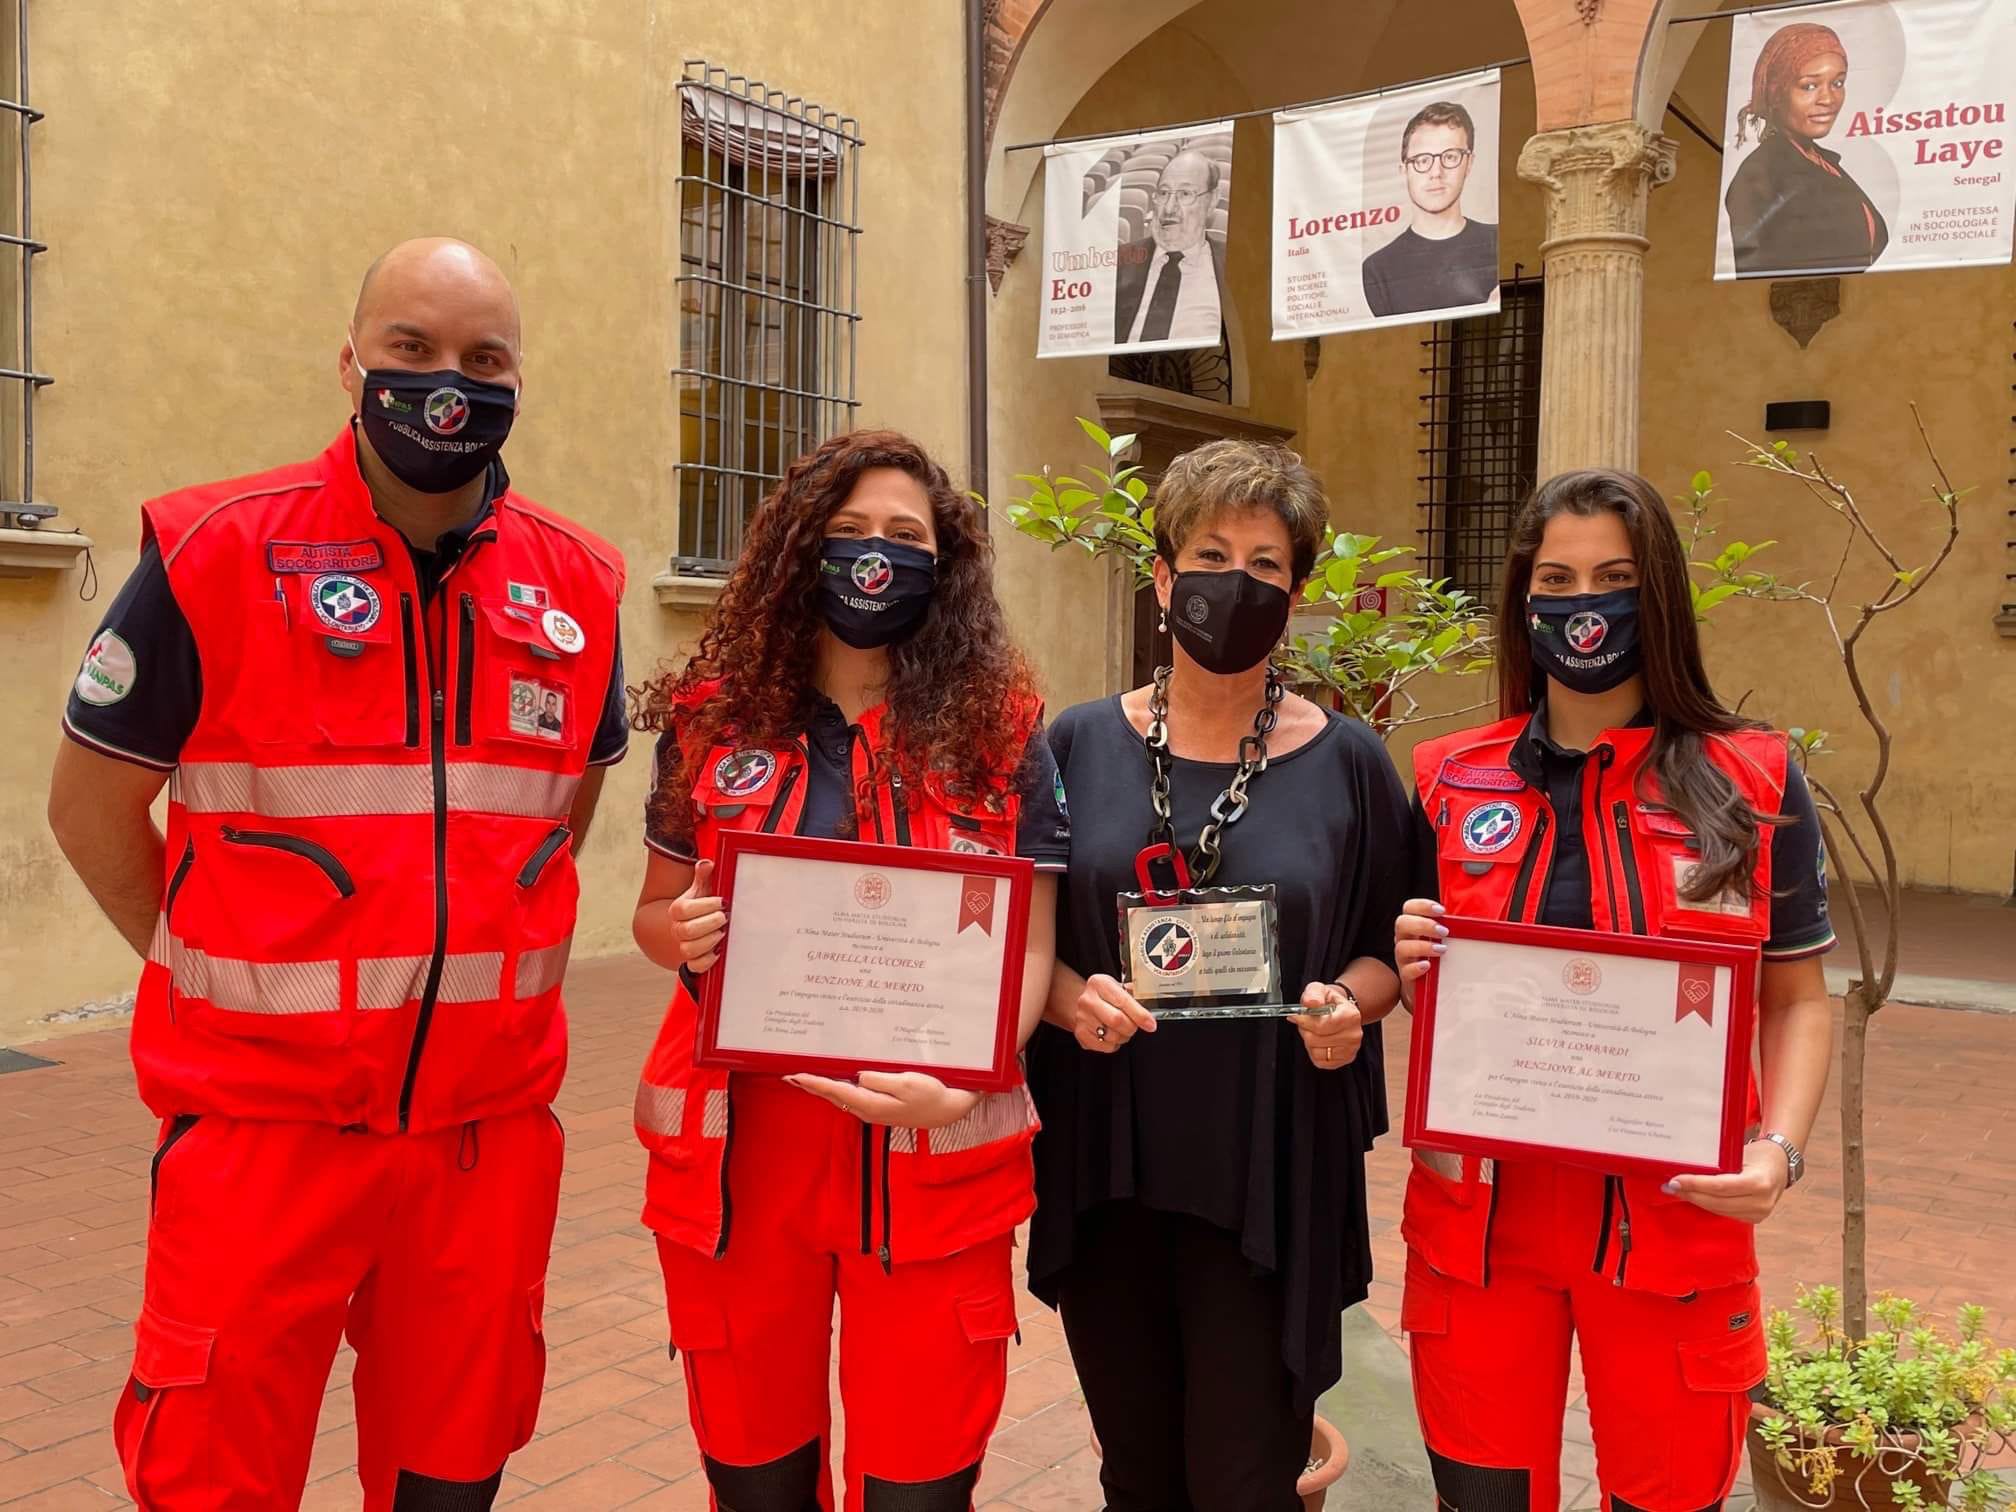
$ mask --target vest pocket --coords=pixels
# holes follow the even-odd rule
[[[509,604],[483,601],[466,592],[458,598],[453,642],[457,677],[454,736],[457,745],[493,741],[556,752],[586,749],[600,716],[600,704],[582,707],[581,657],[553,647],[530,610]]]
[[[410,676],[416,653],[404,643],[418,633],[393,589],[358,576],[354,585],[295,574],[282,582],[286,601],[263,601],[253,606],[250,666],[241,676],[250,717],[247,733],[260,743],[349,749],[394,747],[405,742]]]
[[[1682,896],[1701,860],[1698,838],[1675,813],[1639,804],[1633,816],[1639,870],[1649,897],[1657,902],[1658,914],[1652,925],[1654,932],[1706,935],[1750,942],[1761,940],[1768,934],[1769,902],[1767,877],[1755,877],[1756,896],[1746,895],[1743,883],[1700,901]],[[1760,839],[1760,850],[1768,857],[1769,837]]]
[[[545,996],[561,985],[569,959],[580,888],[571,850],[572,832],[566,824],[556,824],[545,830],[533,844],[519,851],[513,891],[512,943],[504,977],[513,1003],[526,1004]]]

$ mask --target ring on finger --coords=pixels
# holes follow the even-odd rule
[[[1096,1027],[1095,1034],[1097,1039],[1103,1041],[1108,1038],[1108,1028],[1103,1024]]]

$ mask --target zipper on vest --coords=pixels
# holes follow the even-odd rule
[[[892,819],[896,844],[909,847],[912,843],[909,821],[900,773],[892,765],[888,774]]]
[[[1551,818],[1551,808],[1543,805],[1536,814],[1532,836],[1517,873],[1507,918],[1514,922],[1523,922],[1530,889]],[[1443,822],[1447,820],[1447,806],[1445,800]]]
[[[1612,806],[1618,851],[1627,889],[1632,933],[1642,934],[1647,932],[1642,888],[1629,826],[1628,805],[1620,800]]]
[[[414,602],[411,594],[402,593],[400,597],[402,632],[402,648],[405,689],[406,726],[404,744],[409,748],[418,748],[420,730],[418,660],[414,620]]]
[[[732,1214],[732,1202],[729,1184],[729,1170],[734,1128],[734,1116],[731,1086],[723,1090],[725,1106],[725,1129],[719,1171],[719,1184],[721,1211],[720,1231],[714,1254],[716,1261],[724,1257],[728,1246]]]
[[[471,743],[471,712],[475,654],[475,600],[471,594],[463,593],[460,597],[460,617],[455,724],[455,743],[465,746]]]
[[[330,851],[316,843],[290,835],[261,832],[242,831],[225,825],[220,830],[221,838],[231,844],[272,849],[295,855],[309,861],[324,873],[343,898],[352,898],[356,890],[353,880],[340,862]]]
[[[1627,1266],[1632,1247],[1632,1226],[1627,1193],[1621,1178],[1616,1178],[1617,1192],[1620,1209],[1618,1261],[1613,1284],[1620,1288],[1624,1286]]]
[[[1606,905],[1612,931],[1617,931],[1619,926],[1617,883],[1609,845],[1601,830],[1601,817],[1603,806],[1602,782],[1611,760],[1612,749],[1604,745],[1595,752],[1598,762],[1596,781],[1594,810],[1598,823],[1595,840],[1603,855],[1606,885]]]
[[[1618,1178],[1613,1175],[1606,1175],[1604,1179],[1603,1209],[1597,1245],[1591,1268],[1593,1272],[1600,1275],[1604,1271],[1610,1243],[1610,1235],[1615,1215],[1615,1207]]]
[[[559,824],[549,833],[527,860],[517,876],[517,887],[529,888],[535,884],[553,857],[567,840],[571,833],[567,825]]]
[[[893,1131],[885,1125],[882,1131],[881,1177],[882,1185],[882,1242],[878,1254],[885,1275],[890,1274],[892,1265],[891,1244],[892,1237],[891,1228],[892,1204],[889,1180],[891,1149]]]
[[[862,1126],[861,1170],[861,1252],[865,1255],[873,1253],[873,1126],[864,1122]]]
[[[1484,1241],[1482,1284],[1488,1287],[1491,1277],[1491,1247],[1499,1196],[1499,1182],[1502,1177],[1502,1167],[1494,1169],[1488,1202]]]
[[[786,805],[792,794],[803,769],[802,764],[793,767],[784,775],[777,794],[760,828],[762,833],[774,833],[782,820]]]
[[[172,923],[172,910],[178,894],[185,882],[195,859],[193,837],[185,836],[185,849],[170,878],[165,891],[162,912],[164,925]]]

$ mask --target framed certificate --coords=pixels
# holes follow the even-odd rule
[[[1677,1174],[1717,1174],[1741,1169],[1759,951],[1756,947],[1532,926],[1445,915],[1447,949],[1418,984],[1404,1136],[1408,1146],[1497,1158],[1537,1158],[1662,1180]]]
[[[963,1089],[1000,1091],[1015,1083],[1024,954],[1035,867],[1026,859],[737,831],[724,836],[717,879],[730,918],[722,955],[703,979],[695,1063],[741,1070],[848,1077],[865,1070],[924,1071]]]

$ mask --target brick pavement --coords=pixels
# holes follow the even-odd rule
[[[112,1028],[35,1047],[63,1065],[0,1077],[0,1502],[11,1512],[124,1505],[107,1424],[124,1372],[140,1289],[152,1125],[133,1096],[122,1031]],[[636,1221],[642,1165],[629,1128],[633,1080],[657,1021],[661,982],[642,962],[617,960],[583,964],[573,978],[575,1054],[560,1106],[570,1137],[548,1295],[549,1375],[539,1437],[511,1462],[504,1499],[524,1508],[705,1508],[678,1365],[667,1361],[656,1259]],[[2007,1137],[2006,1090],[2016,1082],[2016,1022],[1988,1015],[1892,1007],[1873,1036],[1871,1264],[1876,1283],[1913,1293],[1945,1315],[1960,1301],[1983,1300],[2005,1321],[2016,1311],[2016,1284],[2006,1259],[2016,1235],[2016,1154]],[[1084,1410],[1055,1320],[1025,1294],[1005,1413],[981,1483],[986,1512],[1088,1512],[1099,1505]],[[1787,1302],[1797,1282],[1838,1278],[1837,1116],[1831,1098],[1813,1149],[1814,1174],[1765,1232],[1763,1251],[1771,1299]],[[1373,1159],[1371,1179],[1379,1279],[1367,1306],[1386,1329],[1397,1334],[1401,1256],[1396,1220],[1406,1154],[1390,1139]],[[306,1507],[356,1508],[347,1356],[329,1385]],[[1586,1417],[1572,1418],[1566,1463],[1577,1507],[1591,1505]],[[1406,1056],[1397,1046],[1391,1069],[1396,1110]],[[1330,1505],[1351,1508],[1348,1475]]]

